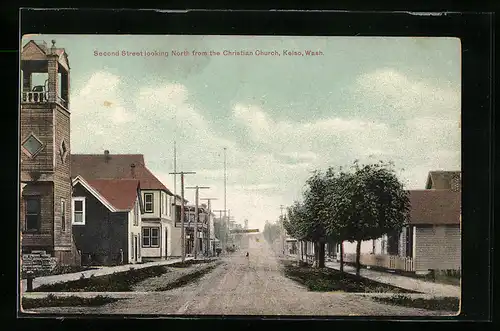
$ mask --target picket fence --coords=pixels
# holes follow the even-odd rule
[[[414,266],[414,260],[410,257],[402,257],[393,255],[371,254],[360,254],[360,264],[366,266],[378,267],[393,270],[398,270],[411,272],[415,271]],[[344,254],[344,262],[352,263],[356,263],[356,254],[352,253]]]

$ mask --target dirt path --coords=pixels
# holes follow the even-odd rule
[[[416,316],[447,315],[446,313],[386,305],[371,300],[354,294],[334,292],[320,293],[309,291],[283,275],[279,264],[267,244],[262,242],[252,241],[248,250],[250,254],[248,258],[244,256],[244,252],[237,252],[233,255],[224,259],[222,264],[197,282],[187,286],[164,292],[153,292],[149,295],[142,296],[132,299],[121,300],[105,306],[89,308],[77,307],[36,309],[37,312],[126,314],[219,315],[383,315]]]

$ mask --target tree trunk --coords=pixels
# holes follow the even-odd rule
[[[343,241],[341,241],[340,244],[340,271],[343,272],[344,270],[344,250]]]
[[[324,268],[325,266],[325,243],[321,242],[319,243],[318,244],[318,264],[318,268]]]
[[[357,241],[356,250],[356,275],[359,276],[360,274],[360,270],[361,266],[360,262],[361,246],[361,240],[359,240]]]
[[[300,241],[301,253],[301,260],[304,261],[304,242],[302,241]]]

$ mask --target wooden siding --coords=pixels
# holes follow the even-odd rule
[[[22,246],[26,248],[30,247],[34,248],[48,246],[52,248],[54,240],[53,237],[54,197],[53,192],[53,183],[49,182],[40,182],[36,183],[28,183],[23,190],[23,198],[20,202],[20,227],[23,232],[22,235]],[[25,202],[24,198],[29,196],[36,196],[40,197],[41,201],[40,229],[39,233],[29,233],[25,232]]]
[[[72,194],[71,172],[70,151],[70,120],[69,113],[58,105],[55,110],[55,133],[54,138],[55,142],[54,147],[55,169],[54,184],[55,188],[54,193],[55,197],[54,214],[54,246],[62,249],[71,250],[72,242],[71,210],[72,206],[71,200]],[[66,222],[65,230],[62,229],[61,204],[61,199],[66,200]],[[60,147],[63,140],[64,140],[67,150],[66,158],[63,160],[62,156],[60,153]]]
[[[82,252],[82,262],[86,264],[89,263],[89,255],[91,255],[93,263],[105,265],[116,264],[120,262],[120,249],[123,249],[123,255],[124,263],[128,262],[129,251],[128,226],[128,212],[112,213],[91,194],[84,189],[79,183],[74,188],[73,197],[85,197],[85,225],[73,225],[73,231],[77,248]]]
[[[457,224],[456,226],[449,225],[447,226],[438,226],[416,227],[415,258],[415,267],[416,271],[425,271],[434,269],[441,270],[451,269],[456,270],[461,269],[461,241],[460,228]]]
[[[38,153],[36,157],[31,158],[21,151],[21,172],[50,172],[54,171],[54,161],[53,156],[54,152],[54,133],[53,129],[54,113],[54,107],[49,104],[37,105],[29,104],[24,104],[21,106],[20,127],[20,134],[21,144],[32,132],[43,144],[43,149]]]

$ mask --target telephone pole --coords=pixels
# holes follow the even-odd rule
[[[180,174],[181,176],[181,259],[183,263],[185,260],[185,239],[184,218],[185,218],[184,211],[185,204],[184,193],[184,175],[189,174],[196,174],[196,172],[186,172],[183,171],[179,172],[174,172],[169,174],[175,174],[173,175]]]
[[[281,235],[281,239],[282,251],[284,255],[285,247],[285,241],[284,224],[283,212],[284,206],[282,205],[280,205],[281,217],[280,229]]]
[[[210,230],[211,232],[211,217],[212,213],[211,206],[211,201],[213,200],[217,200],[217,198],[202,198],[199,200],[207,201],[208,205],[208,223],[207,228],[208,244],[208,248],[207,250],[209,254],[209,256],[212,256],[213,249],[212,248],[210,234],[211,236]]]
[[[197,258],[198,246],[198,242],[199,242],[198,238],[198,234],[199,214],[199,189],[208,189],[211,187],[207,187],[195,186],[193,187],[186,187],[186,189],[195,189],[195,215],[194,236],[194,256],[195,260]]]
[[[226,159],[226,155],[227,149],[228,148],[224,147],[224,210],[224,222],[226,222],[227,203],[227,170],[226,163],[227,165]],[[227,233],[226,235],[226,240],[227,238]],[[228,227],[227,228],[228,230]]]

